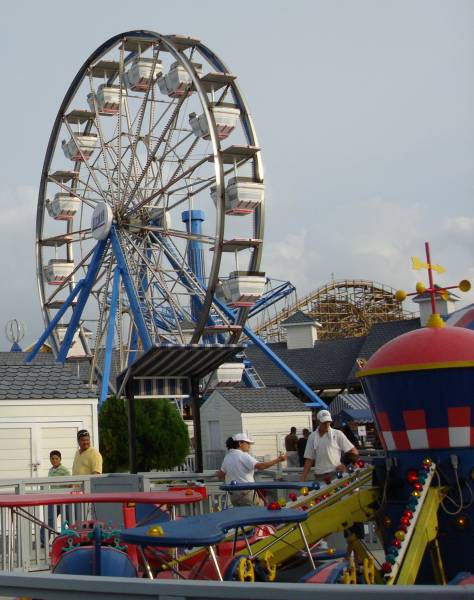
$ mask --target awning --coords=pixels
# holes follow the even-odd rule
[[[351,421],[368,423],[369,422],[373,422],[374,420],[372,413],[369,409],[343,409],[338,415],[339,420]]]
[[[333,417],[337,416],[341,411],[345,409],[356,410],[365,410],[369,409],[369,404],[365,394],[340,394],[330,403],[329,409]]]
[[[117,376],[117,388],[121,394],[128,379],[151,378],[201,378],[211,373],[223,363],[234,359],[235,355],[242,351],[243,347],[239,345],[221,345],[217,344],[203,345],[194,344],[190,345],[156,345],[143,354],[131,365]]]

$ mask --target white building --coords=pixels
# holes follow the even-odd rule
[[[97,392],[84,384],[76,377],[70,366],[53,362],[55,358],[49,354],[39,354],[33,364],[24,364],[25,353],[6,353],[0,353],[0,478],[27,478],[37,476],[46,476],[50,466],[49,455],[50,450],[59,450],[62,454],[62,463],[70,469],[77,446],[76,435],[78,430],[86,428],[90,432],[92,445],[98,447]]]
[[[290,427],[295,426],[299,436],[304,428],[312,429],[312,413],[300,400],[284,388],[269,388],[251,389],[243,388],[224,388],[215,390],[201,407],[201,426],[204,463],[204,469],[218,468],[225,452],[225,440],[237,432],[244,432],[255,441],[251,451],[257,458],[276,457],[279,451],[285,451],[284,438],[290,431]]]
[[[286,331],[287,347],[288,350],[307,348],[313,348],[315,343],[317,340],[317,327],[321,327],[321,324],[315,321],[306,315],[301,311],[297,311],[281,323],[282,328]]]

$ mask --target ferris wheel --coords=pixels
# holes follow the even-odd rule
[[[91,54],[74,78],[62,102],[50,136],[43,167],[37,209],[36,238],[37,278],[45,330],[35,349],[48,338],[59,361],[64,361],[74,344],[91,361],[91,382],[96,373],[108,382],[112,349],[116,352],[121,370],[154,344],[210,343],[237,343],[250,310],[263,291],[266,276],[259,271],[263,238],[264,190],[261,157],[250,113],[233,75],[216,55],[197,39],[145,31],[131,31],[113,37]]]

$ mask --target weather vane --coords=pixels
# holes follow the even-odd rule
[[[420,294],[429,294],[431,301],[431,305],[432,313],[426,324],[429,327],[441,328],[445,326],[445,322],[436,311],[436,297],[438,296],[445,300],[449,298],[449,289],[458,289],[463,292],[468,292],[471,288],[471,283],[467,280],[463,280],[457,285],[440,287],[434,284],[433,275],[433,270],[440,274],[446,271],[441,265],[436,265],[431,263],[429,242],[425,242],[426,263],[416,257],[411,257],[413,270],[427,269],[428,273],[429,288],[421,281],[416,282],[416,292],[408,293],[403,290],[398,290],[395,294],[396,300],[402,302],[409,296],[414,296]]]

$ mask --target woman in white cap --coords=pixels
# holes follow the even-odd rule
[[[305,459],[301,481],[306,481],[311,468],[314,462],[314,471],[317,479],[333,478],[338,471],[345,471],[347,467],[340,461],[345,454],[352,460],[357,460],[358,452],[355,447],[348,439],[342,431],[331,428],[332,418],[329,410],[321,410],[317,413],[318,427],[308,438],[304,455]]]
[[[250,447],[254,442],[245,433],[237,433],[226,441],[226,445],[229,450],[224,459],[221,468],[215,474],[221,479],[225,479],[226,485],[232,482],[243,483],[252,483],[255,481],[254,476],[255,469],[260,470],[267,469],[277,464],[286,460],[286,455],[282,455],[272,460],[264,462],[260,462],[249,453]],[[261,504],[260,500],[253,491],[237,491],[229,493],[233,506],[247,506],[255,504]]]

